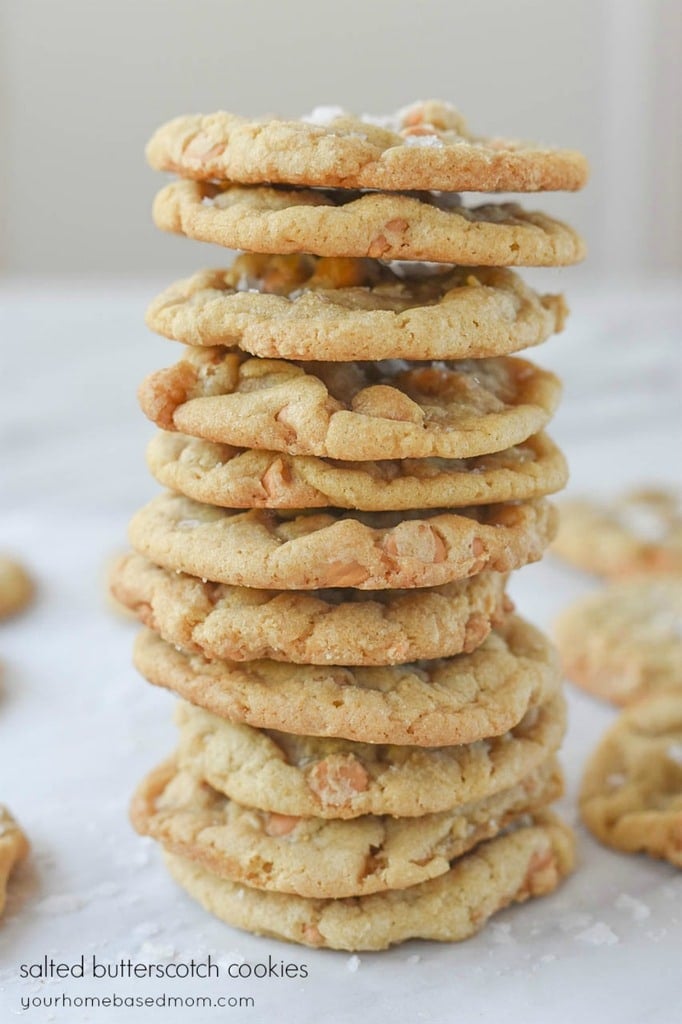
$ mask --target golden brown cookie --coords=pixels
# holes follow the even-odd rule
[[[155,838],[167,850],[195,862],[214,874],[254,888],[292,893],[305,897],[341,898],[412,886],[449,871],[449,862],[507,828],[518,816],[536,813],[561,795],[562,779],[556,760],[551,758],[517,784],[490,797],[435,815],[403,819],[370,815],[348,820],[303,818],[241,806],[209,786],[206,782],[167,761],[141,782],[131,804],[131,819],[138,832]]]
[[[666,859],[682,869],[682,693],[677,691],[656,695],[636,703],[623,712],[602,739],[586,767],[579,799],[581,815],[586,825],[602,843],[626,852],[645,852],[652,856]]]
[[[565,700],[557,687],[547,701],[530,709],[513,729],[498,736],[465,744],[428,747],[356,742],[333,737],[316,737],[255,728],[232,723],[187,703],[177,705],[177,720],[180,727],[178,765],[242,805],[293,816],[348,819],[368,814],[414,817],[439,812],[488,797],[514,785],[544,764],[560,745],[566,728]]]
[[[223,879],[177,854],[165,854],[166,864],[174,879],[208,910],[235,927],[311,946],[350,950],[382,949],[414,937],[440,941],[458,941],[472,936],[497,911],[512,903],[551,892],[574,866],[574,845],[571,830],[546,813],[525,820],[503,835],[477,846],[475,850],[453,861],[448,872],[417,886],[357,898],[322,900],[281,893],[265,892]]]
[[[157,497],[133,517],[129,529],[132,546],[156,564],[216,582],[266,589],[304,589],[353,587],[368,590],[438,586],[488,570],[506,572],[539,558],[555,532],[555,510],[546,500],[471,507],[446,512],[432,511],[370,513],[330,511],[228,510],[202,504],[168,492]]]
[[[432,261],[473,266],[555,266],[577,263],[585,256],[585,246],[578,233],[564,223],[539,212],[526,211],[516,203],[489,203],[471,207],[461,206],[456,195],[441,193],[398,194],[205,183],[180,179],[164,187],[155,198],[152,215],[157,228],[234,249],[275,254],[308,253],[328,257],[369,257],[390,260]]]
[[[113,594],[123,606],[167,641],[211,658],[244,661],[264,658],[301,664],[390,665],[423,659],[439,658],[473,650],[483,642],[493,625],[500,625],[513,604],[504,594],[505,574],[485,573],[440,587],[405,591],[387,590],[372,592],[348,589],[307,592],[262,590],[211,583],[154,565],[142,556],[133,554],[120,558],[112,574]]]
[[[141,633],[135,646],[135,664],[144,677],[156,685],[169,688],[187,700],[232,721],[299,734],[346,738],[363,742],[432,745],[464,744],[501,734],[516,725],[532,706],[549,698],[557,690],[559,675],[555,651],[540,632],[512,615],[472,653],[400,666],[353,667],[292,665],[274,661],[228,662],[185,653],[148,631]]]
[[[0,804],[0,914],[2,914],[6,901],[6,892],[9,876],[16,864],[27,856],[29,849],[29,845],[25,835],[6,807]]]
[[[566,675],[586,690],[619,705],[626,705],[658,691],[675,690],[682,692],[682,576],[648,574],[610,585],[578,601],[563,612],[555,625],[555,634]]]
[[[560,386],[557,376],[515,356],[432,364],[409,364],[398,360],[379,363],[309,363],[304,366],[280,360],[256,359],[220,348],[186,348],[184,358],[175,365],[150,374],[138,389],[141,408],[159,427],[241,447],[264,449],[353,461],[431,457],[466,458],[502,450],[525,440],[547,423],[559,400]]]
[[[252,120],[222,111],[213,114],[180,116],[159,127],[148,144],[145,155],[153,168],[201,180],[230,180],[247,183],[277,183],[380,189],[438,189],[446,191],[506,191],[575,190],[584,186],[588,172],[586,158],[579,152],[510,139],[472,135],[458,110],[442,100],[417,101],[388,116],[354,115],[338,107],[318,107],[308,116],[298,120],[275,118]]]
[[[35,585],[32,579],[22,564],[9,556],[0,553],[0,619],[7,618],[20,612],[31,603],[35,595]]]
[[[564,502],[561,507],[560,528],[553,547],[554,552],[573,565],[592,573],[614,579],[640,572],[661,572],[682,573],[682,513],[679,497],[670,490],[658,489],[642,489],[631,491],[610,502],[577,499]]]
[[[391,267],[374,260],[330,259],[301,255],[282,256],[241,254],[228,269],[202,271],[171,286],[153,301],[147,313],[147,325],[156,332],[189,345],[238,347],[260,357],[312,360],[342,361],[396,358],[418,360],[477,358],[504,355],[539,343],[563,327],[567,311],[562,295],[538,295],[512,271],[500,268],[429,267],[425,265],[395,264]]]
[[[158,483],[203,503],[231,508],[300,508],[331,507],[373,511],[459,507],[541,497],[563,488],[568,475],[565,457],[547,435],[542,432],[504,451],[464,460],[437,458],[351,462],[240,448],[164,431],[152,438],[147,450],[147,463]]]

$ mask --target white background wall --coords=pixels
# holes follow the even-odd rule
[[[588,153],[594,170],[589,188],[578,196],[548,196],[530,201],[573,221],[589,239],[591,256],[584,273],[622,277],[682,270],[681,143],[679,127],[680,66],[682,55],[682,0],[293,0],[0,0],[0,268],[11,273],[99,273],[134,274],[189,270],[221,260],[217,251],[159,234],[151,226],[148,207],[161,179],[145,167],[141,149],[157,123],[179,113],[225,108],[252,115],[272,111],[295,115],[320,103],[339,103],[354,110],[382,112],[416,98],[443,97],[460,106],[474,130],[523,136],[580,148]]]

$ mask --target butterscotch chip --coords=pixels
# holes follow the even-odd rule
[[[682,578],[672,575],[645,574],[620,583],[613,583],[577,602],[564,611],[556,623],[555,633],[566,674],[583,688],[618,705],[629,704],[657,691],[674,690],[682,692]]]
[[[24,567],[21,563],[5,555],[0,555],[0,620],[9,617],[21,611],[31,603],[35,594],[35,584]]]
[[[240,806],[170,760],[154,771],[139,785],[131,805],[132,822],[139,833],[152,836],[167,850],[188,859],[219,876],[256,888],[291,893],[306,897],[341,898],[412,886],[447,872],[451,862],[481,842],[500,833],[517,817],[537,812],[561,794],[562,780],[556,761],[551,758],[515,785],[490,797],[435,815],[403,819],[370,815],[348,820],[297,817]]]
[[[132,547],[158,565],[216,582],[267,589],[357,588],[367,590],[438,586],[488,570],[506,572],[539,558],[556,530],[554,508],[544,500],[473,507],[444,512],[439,510],[382,513],[249,510],[241,512],[204,505],[168,492],[154,499],[133,517],[129,530]]]
[[[453,861],[448,872],[410,888],[345,899],[313,899],[277,892],[266,892],[221,878],[192,861],[166,852],[165,861],[174,879],[208,910],[238,928],[317,947],[351,950],[381,949],[414,937],[440,941],[459,941],[475,934],[495,912],[513,903],[551,892],[574,866],[574,846],[571,831],[553,817],[545,813],[523,820],[517,828],[476,847],[473,851]]]
[[[349,819],[368,814],[389,815],[405,818],[440,812],[483,799],[517,784],[541,765],[559,748],[566,727],[565,703],[557,685],[543,703],[531,707],[512,729],[497,736],[457,745],[421,746],[359,742],[333,737],[317,737],[235,724],[187,703],[178,704],[176,715],[180,731],[178,765],[239,804],[285,815],[331,819]]]
[[[151,683],[171,689],[188,700],[232,721],[301,734],[346,738],[368,742],[431,745],[463,744],[500,734],[517,725],[530,708],[552,696],[558,686],[559,676],[555,653],[545,637],[520,619],[513,617],[495,631],[475,651],[450,658],[392,667],[293,666],[273,661],[234,663],[184,653],[147,631],[139,636],[135,651],[135,664]]]
[[[256,359],[220,348],[188,348],[179,364],[150,374],[138,389],[143,412],[160,427],[235,446],[354,461],[429,457],[466,458],[505,449],[525,440],[547,423],[558,402],[561,384],[554,375],[516,357],[428,364],[411,364],[396,360],[383,363],[309,363],[304,366],[280,360]]]
[[[473,266],[554,266],[577,263],[585,256],[585,246],[579,235],[567,225],[539,212],[526,211],[516,203],[490,203],[468,208],[460,205],[457,197],[427,192],[416,195],[217,184],[180,180],[165,186],[156,196],[153,207],[154,223],[163,230],[234,249],[277,254],[308,253],[326,257],[368,257],[389,260],[431,261]]]
[[[645,852],[654,857],[665,859],[682,868],[682,693],[668,692],[646,698],[625,710],[604,736],[586,767],[579,799],[581,815],[586,825],[602,843],[627,852]]]
[[[154,300],[146,315],[151,330],[193,346],[237,346],[259,357],[340,361],[398,358],[417,360],[480,358],[503,355],[537,344],[562,328],[568,310],[561,295],[538,295],[512,271],[500,268],[439,267],[437,271],[417,265],[389,267],[373,260],[333,259],[298,255],[278,256],[251,254],[240,254],[230,268],[203,271],[172,285]]]
[[[147,462],[152,473],[162,485],[203,503],[231,508],[283,508],[344,507],[367,511],[466,506],[540,497],[563,488],[567,478],[566,460],[551,439],[542,432],[504,451],[467,459],[432,458],[351,462],[233,447],[176,433],[160,432],[152,439],[147,451]]]
[[[4,909],[6,901],[7,885],[10,875],[16,864],[27,856],[29,848],[28,840],[19,826],[6,807],[0,805],[0,915]]]
[[[679,498],[671,489],[641,489],[632,491],[609,502],[576,499],[562,503],[559,533],[552,548],[556,554],[575,566],[604,577],[616,579],[636,573],[651,572],[682,573],[682,511]]]
[[[446,191],[531,191],[581,188],[587,180],[587,161],[580,152],[516,140],[471,134],[459,110],[441,100],[419,101],[386,116],[354,115],[338,107],[320,107],[299,121],[274,118],[252,120],[222,111],[208,115],[181,116],[161,126],[150,140],[145,154],[154,168],[201,180],[227,180],[250,183],[278,183],[380,189],[438,189]]]
[[[113,592],[121,604],[167,641],[211,658],[244,661],[264,658],[301,664],[388,665],[473,651],[484,641],[493,625],[500,625],[512,603],[504,596],[505,574],[482,573],[468,579],[436,588],[368,592],[350,589],[307,592],[264,590],[211,583],[157,566],[138,554],[121,557],[112,574]]]

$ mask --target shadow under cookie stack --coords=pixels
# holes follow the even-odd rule
[[[539,558],[555,533],[555,512],[546,497],[566,483],[565,459],[543,431],[560,397],[557,378],[513,354],[561,329],[566,311],[561,296],[535,294],[509,266],[570,264],[583,257],[582,241],[567,225],[509,202],[462,206],[457,192],[577,189],[586,181],[586,166],[580,153],[470,136],[458,112],[444,104],[427,101],[385,119],[353,117],[328,107],[301,121],[250,121],[227,114],[179,118],[158,130],[147,150],[152,166],[179,174],[155,199],[154,220],[161,229],[244,251],[228,269],[204,271],[174,285],[151,304],[149,327],[187,346],[176,366],[152,374],[139,389],[142,409],[161,429],[148,450],[149,469],[167,491],[136,514],[129,529],[133,550],[113,573],[113,593],[149,627],[137,639],[134,662],[145,678],[180,695],[178,752],[142,781],[131,806],[135,828],[161,842],[170,874],[206,908],[239,928],[315,946],[351,950],[379,949],[415,937],[453,942],[473,934],[497,909],[552,890],[574,864],[571,831],[547,809],[563,787],[556,756],[566,724],[559,670],[550,642],[514,612],[504,590],[509,572]]]

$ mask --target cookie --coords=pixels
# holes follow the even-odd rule
[[[512,787],[543,764],[559,747],[565,730],[565,701],[557,687],[544,703],[532,707],[512,729],[497,736],[457,745],[421,746],[355,742],[337,737],[317,737],[263,729],[232,723],[185,702],[177,706],[177,721],[180,728],[178,764],[239,804],[285,815],[348,819],[368,814],[413,817],[439,812],[483,799]]]
[[[674,689],[682,693],[682,577],[648,575],[614,583],[577,602],[566,610],[556,622],[555,633],[566,675],[589,692],[619,705],[626,705],[658,691]]]
[[[414,102],[389,116],[353,115],[338,107],[319,107],[299,121],[276,118],[252,120],[222,111],[209,115],[184,115],[162,125],[149,141],[145,155],[153,168],[200,180],[231,180],[244,183],[277,183],[379,189],[437,189],[447,191],[502,191],[577,190],[587,182],[587,161],[580,152],[509,139],[471,134],[459,110],[440,100]]]
[[[513,903],[551,892],[574,866],[574,845],[571,830],[546,813],[525,820],[506,834],[479,845],[471,852],[452,862],[449,872],[410,888],[348,899],[311,899],[283,893],[265,892],[223,879],[185,858],[167,852],[164,857],[168,870],[177,882],[206,909],[229,924],[256,933],[313,946],[349,950],[377,950],[413,938],[455,942],[473,936],[495,912]]]
[[[8,618],[25,609],[33,601],[35,594],[35,584],[21,563],[6,555],[0,555],[0,619]]]
[[[578,568],[609,578],[617,578],[643,572],[661,572],[682,573],[682,513],[679,497],[663,489],[644,489],[630,492],[611,502],[600,503],[589,500],[573,500],[562,503],[559,533],[553,547],[556,554]]]
[[[162,230],[234,249],[276,254],[308,253],[328,257],[369,257],[390,260],[432,261],[473,266],[556,266],[576,263],[585,257],[585,246],[579,235],[567,225],[540,212],[526,211],[516,203],[489,203],[471,207],[461,206],[457,196],[440,193],[399,194],[206,183],[183,180],[166,185],[156,196],[153,206],[153,222]]]
[[[236,446],[353,461],[431,457],[466,458],[502,450],[523,441],[545,426],[555,409],[561,392],[557,376],[515,356],[432,364],[411,364],[396,360],[380,363],[309,363],[304,366],[280,360],[257,359],[221,348],[186,348],[184,358],[176,365],[151,373],[139,387],[139,399],[143,412],[160,427]]]
[[[465,506],[541,497],[563,488],[568,475],[565,457],[544,432],[504,451],[462,460],[436,458],[347,462],[252,449],[241,449],[177,433],[158,432],[147,448],[147,465],[159,484],[203,503],[231,508],[299,508],[332,507],[372,511]]]
[[[0,804],[0,915],[3,911],[6,903],[6,891],[9,877],[16,864],[27,856],[29,847],[26,837],[6,807]]]
[[[544,342],[553,332],[562,330],[568,310],[561,295],[538,295],[512,271],[501,268],[426,267],[396,264],[391,267],[374,260],[328,259],[302,255],[281,256],[241,254],[228,269],[202,271],[171,286],[153,301],[147,313],[147,324],[155,332],[194,346],[235,346],[260,357],[328,361],[377,360],[392,358],[429,360],[489,357],[503,355]]]
[[[365,742],[428,745],[463,744],[501,734],[516,725],[532,706],[550,697],[558,687],[559,673],[555,651],[539,631],[512,615],[472,653],[398,666],[317,667],[264,660],[236,663],[185,653],[148,631],[141,634],[135,646],[135,664],[145,678],[222,717],[254,726],[316,736],[339,737]]]
[[[262,590],[210,583],[156,566],[141,555],[131,554],[120,559],[112,574],[113,594],[124,607],[169,642],[207,657],[237,661],[267,659],[307,665],[389,665],[474,651],[485,639],[493,625],[501,625],[505,614],[513,606],[504,594],[505,574],[482,573],[468,579],[433,589],[365,591],[347,589],[307,592]]]
[[[266,589],[304,589],[351,587],[368,590],[439,586],[489,569],[503,573],[539,558],[555,532],[555,509],[545,500],[473,507],[444,512],[438,510],[388,513],[282,510],[228,510],[202,504],[168,492],[159,496],[135,514],[128,529],[133,548],[160,566],[217,582]]]
[[[170,760],[151,773],[138,787],[131,805],[131,819],[138,832],[159,841],[164,848],[196,863],[216,875],[256,888],[291,893],[305,897],[342,898],[413,886],[449,871],[449,862],[504,830],[515,818],[538,811],[562,794],[562,778],[555,760],[551,759],[511,788],[484,799],[435,815],[405,819],[369,815],[349,820],[294,817],[240,806]]]
[[[581,815],[588,828],[604,844],[626,852],[645,852],[654,857],[666,859],[682,869],[682,694],[678,691],[659,694],[638,702],[624,711],[603,738],[586,767],[579,799]]]

